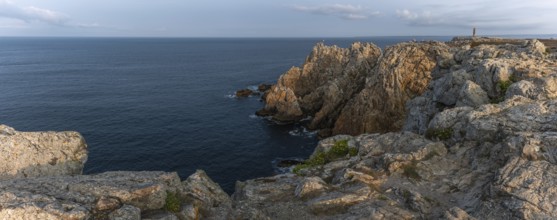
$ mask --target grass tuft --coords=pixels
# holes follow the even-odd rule
[[[452,137],[453,133],[453,129],[451,128],[445,128],[441,129],[428,129],[425,134],[425,137],[429,139],[437,138],[441,140],[447,140]]]
[[[169,192],[167,190],[167,196],[165,202],[164,209],[168,211],[176,213],[180,211],[181,209],[181,205],[182,205],[180,200],[175,193]]]
[[[338,140],[329,151],[325,152],[319,152],[313,157],[305,161],[301,164],[299,164],[294,167],[292,172],[299,175],[301,170],[318,166],[323,165],[336,159],[341,158],[347,155],[354,156],[358,154],[358,149],[354,148],[350,148],[348,145],[348,140]]]
[[[415,163],[411,163],[402,167],[403,169],[403,175],[409,178],[417,180],[421,180],[421,177],[418,172],[417,169],[416,163],[414,162]]]

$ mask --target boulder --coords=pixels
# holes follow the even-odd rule
[[[248,89],[242,89],[237,91],[236,90],[235,96],[238,97],[247,97],[255,93],[252,90]]]
[[[231,210],[231,201],[229,196],[221,189],[219,185],[212,181],[203,170],[197,170],[194,174],[190,175],[186,180],[182,182],[183,187],[179,194],[181,195],[181,200],[185,201],[186,204],[191,204],[191,210],[197,210],[195,219],[203,218],[220,219],[225,219],[228,214]]]
[[[509,86],[505,96],[508,99],[514,96],[522,96],[530,99],[539,100],[545,100],[557,98],[557,74],[553,73],[543,77],[537,78],[531,78],[520,81]]]
[[[490,100],[487,94],[480,86],[469,80],[467,80],[462,87],[458,95],[458,101],[456,102],[456,106],[459,107],[463,106],[478,107],[485,104],[488,104]]]
[[[75,132],[19,132],[12,128],[5,125],[0,125],[0,180],[19,178],[37,177],[46,176],[77,175],[82,173],[84,165],[87,160],[87,145],[84,139],[79,133]]]
[[[433,100],[448,106],[451,106],[456,104],[458,96],[460,92],[462,87],[468,80],[472,79],[472,75],[466,72],[466,71],[462,69],[457,71],[451,72],[447,74],[438,80],[433,83]]]

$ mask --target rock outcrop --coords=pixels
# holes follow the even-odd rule
[[[344,105],[357,93],[363,88],[366,79],[371,73],[381,55],[381,51],[377,46],[367,43],[355,43],[348,49],[339,48],[335,46],[326,46],[320,43],[315,47],[301,68],[294,67],[280,77],[277,84],[273,86],[265,98],[266,104],[265,108],[257,112],[261,115],[271,115],[274,120],[290,122],[299,120],[308,116],[313,117],[309,125],[311,129],[331,128]]]
[[[83,137],[78,132],[20,132],[12,128],[5,125],[0,125],[0,180],[16,178],[65,175],[80,175],[87,158],[87,146]]]
[[[128,172],[121,171],[89,175],[46,177],[37,177],[0,181],[0,219],[197,219],[204,218],[225,219],[230,210],[231,204],[228,195],[202,171],[198,171],[181,183],[178,174],[154,171],[148,172]],[[176,205],[176,210],[169,210],[172,205]]]
[[[409,100],[422,94],[427,88],[432,77],[432,73],[436,68],[440,68],[437,63],[447,62],[446,59],[452,59],[452,55],[448,51],[448,47],[442,43],[430,42],[432,43],[403,43],[387,48],[384,55],[380,60],[370,77],[366,79],[366,87],[344,107],[334,126],[333,134],[345,134],[356,135],[364,133],[369,133],[395,131],[400,130],[403,126],[406,115],[405,103]]]
[[[253,91],[249,89],[243,89],[236,91],[235,96],[238,97],[247,97],[255,93],[253,92],[255,91]]]
[[[321,44],[317,45],[302,68],[294,67],[279,78],[277,85],[273,87],[266,99],[266,105],[264,109],[259,111],[259,115],[272,115],[274,120],[285,121],[296,121],[309,116],[313,118],[308,126],[311,129],[324,129],[329,134],[350,134],[354,135],[369,132],[383,132],[399,130],[403,126],[406,113],[405,104],[408,100],[420,95],[425,91],[432,77],[433,71],[451,64],[453,57],[448,51],[448,46],[442,43],[432,42],[425,43],[404,43],[387,48],[383,56],[380,49],[372,45],[356,43],[349,49],[342,49],[335,47],[327,47]]]
[[[402,53],[395,54],[387,49],[367,80],[365,87],[346,104],[335,123],[334,133],[358,134],[364,132],[380,132],[395,131],[402,127],[404,131],[381,134],[363,134],[356,137],[341,135],[322,140],[309,160],[295,170],[297,175],[289,174],[238,183],[233,199],[237,209],[234,215],[240,218],[279,219],[296,217],[307,219],[557,219],[557,209],[553,202],[557,191],[555,174],[557,167],[557,108],[556,89],[557,63],[551,54],[547,54],[543,44],[535,40],[491,41],[484,39],[479,41],[424,44],[405,44],[394,46],[400,50],[414,47],[423,57],[413,59]],[[350,149],[358,149],[354,156],[339,149],[343,142]],[[404,76],[414,75],[414,84],[404,83]],[[407,64],[422,63],[421,68],[401,68]],[[333,157],[329,152],[343,152],[347,154]],[[385,80],[390,73],[394,80]],[[399,61],[386,62],[403,56]],[[383,109],[376,106],[389,106]],[[381,68],[385,74],[381,77]]]

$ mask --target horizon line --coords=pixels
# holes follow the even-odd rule
[[[13,36],[0,36],[0,38],[150,38],[189,39],[299,39],[334,38],[338,39],[345,38],[364,38],[387,37],[468,37],[472,37],[472,35],[385,35],[363,36],[277,36],[219,36],[109,36],[111,35],[103,36],[36,36],[24,36],[26,35],[19,36],[15,35]],[[557,34],[491,34],[489,35],[477,35],[477,37],[503,37],[536,36],[557,36]]]

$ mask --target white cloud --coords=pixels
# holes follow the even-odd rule
[[[381,13],[377,11],[372,11],[368,9],[361,6],[356,6],[348,4],[329,4],[331,5],[308,6],[303,6],[297,5],[292,7],[294,10],[304,12],[320,15],[336,16],[343,19],[354,20],[359,20],[366,19],[370,17],[379,15]]]
[[[8,18],[13,19],[24,21],[28,23],[37,21],[42,22],[53,25],[59,25],[61,26],[66,25],[69,20],[69,16],[62,13],[46,9],[36,7],[32,6],[21,6],[17,5],[11,1],[7,0],[0,0],[0,17]]]
[[[459,2],[451,2],[437,3],[433,5],[422,4],[415,5],[413,10],[405,9],[396,10],[396,16],[410,26],[445,27],[468,28],[477,27],[486,30],[519,30],[540,29],[548,25],[548,21],[557,19],[557,17],[554,11],[557,5],[554,0],[548,1],[541,0],[535,5],[516,0],[508,0],[504,2],[496,0],[487,0],[485,1],[474,1],[465,3]]]
[[[428,11],[424,11],[420,13],[413,12],[407,9],[403,9],[405,10],[397,10],[396,13],[398,17],[407,22],[414,25],[421,25],[425,26],[432,25],[440,25],[444,23],[444,19],[441,17],[435,17],[432,13]]]

